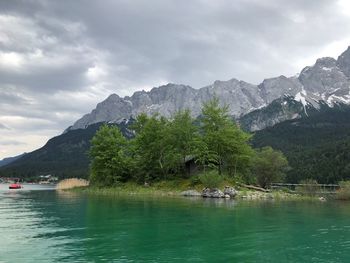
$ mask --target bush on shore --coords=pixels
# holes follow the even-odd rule
[[[252,160],[252,173],[256,175],[256,180],[260,187],[265,188],[269,188],[272,182],[280,182],[284,180],[285,174],[289,169],[288,162],[283,153],[274,149],[270,147],[264,147],[256,151],[256,154]]]
[[[218,171],[214,170],[210,171],[208,171],[201,174],[199,177],[200,182],[202,183],[204,187],[211,188],[217,188],[220,186],[224,179],[223,176],[219,175]]]

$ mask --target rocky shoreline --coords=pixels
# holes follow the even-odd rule
[[[273,192],[265,192],[242,189],[238,190],[230,186],[225,186],[222,192],[219,188],[204,188],[201,193],[196,190],[187,190],[180,193],[181,196],[190,197],[214,198],[221,199],[219,198],[230,199],[257,200],[313,200],[326,201],[326,197],[307,197],[299,194],[283,192],[279,191]]]
[[[76,187],[68,190],[90,194],[116,196],[125,195],[163,196],[166,196],[211,199],[215,200],[226,200],[267,201],[320,201],[322,202],[332,200],[332,196],[311,196],[288,192],[279,190],[271,191],[264,189],[253,189],[243,186],[238,186],[234,187],[226,185],[226,187],[221,188],[202,188],[202,189],[177,186],[154,185],[145,187],[137,184],[130,184],[125,184],[118,187],[104,188],[100,188],[91,186],[85,187]]]

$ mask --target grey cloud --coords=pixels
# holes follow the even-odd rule
[[[340,39],[349,28],[346,24],[347,20],[340,14],[336,20],[334,14],[337,10],[327,1],[308,1],[314,3],[306,3],[304,1],[220,1],[216,4],[208,1],[152,1],[151,5],[145,1],[113,1],[95,2],[83,8],[77,8],[84,3],[78,1],[70,2],[69,8],[55,3],[54,10],[67,19],[72,19],[78,14],[79,20],[85,24],[87,29],[86,33],[95,45],[111,51],[112,65],[127,61],[130,67],[130,71],[126,71],[124,77],[131,78],[137,76],[141,78],[156,74],[162,74],[172,82],[183,82],[197,87],[208,84],[217,78],[224,78],[238,77],[253,82],[259,82],[267,75],[278,71],[274,67],[275,61],[271,62],[275,53],[280,54],[279,60],[289,53],[302,57],[302,53],[329,43],[330,39]],[[263,72],[250,72],[239,67],[239,62],[251,64],[253,69],[257,64],[265,68]],[[306,20],[302,23],[294,22],[292,17],[302,16]],[[284,65],[287,72],[294,73],[289,65]],[[213,72],[216,77],[207,77],[205,72]],[[300,46],[297,52],[292,51],[296,46]],[[265,46],[270,47],[267,51]]]
[[[26,89],[29,90],[42,93],[53,93],[60,90],[78,90],[83,89],[86,84],[85,80],[83,75],[88,67],[83,68],[81,65],[67,65],[61,68],[55,69],[49,69],[41,68],[35,69],[31,72],[13,72],[15,73],[1,72],[0,70],[0,75],[1,83],[9,85],[13,85],[21,87],[22,90]]]
[[[24,105],[28,103],[27,99],[18,94],[14,88],[8,87],[5,85],[0,85],[0,108],[2,107],[7,108],[10,110],[17,105]],[[10,105],[10,109],[9,107]]]
[[[9,130],[9,128],[3,124],[0,123],[0,131],[1,129],[5,130]]]
[[[26,143],[14,140],[0,140],[0,145],[6,146],[17,145],[26,145]]]
[[[66,1],[42,0],[12,0],[0,2],[0,52],[0,56],[9,56],[8,61],[0,60],[0,116],[34,119],[33,125],[26,123],[16,128],[34,132],[41,125],[47,129],[55,130],[59,133],[94,106],[99,101],[113,92],[122,96],[129,95],[137,89],[148,88],[169,82],[187,84],[197,88],[210,84],[217,79],[226,80],[234,77],[253,83],[259,83],[265,78],[282,74],[293,75],[302,69],[295,66],[306,57],[317,57],[328,44],[350,38],[350,18],[342,13],[336,1],[273,0],[263,1],[258,0],[216,1],[196,0],[192,1],[176,0],[128,1],[118,0],[88,1],[84,0]],[[97,71],[88,76],[88,70],[95,67]]]
[[[210,83],[217,79],[228,79],[234,77],[257,83],[265,77],[280,74],[282,65],[282,73],[293,74],[300,70],[282,60],[294,57],[303,57],[303,53],[319,49],[331,41],[340,40],[349,29],[348,18],[341,15],[335,5],[326,0],[316,1],[228,1],[151,1],[106,1],[83,1],[32,1],[27,5],[20,1],[13,1],[3,4],[4,9],[13,14],[19,13],[36,21],[37,25],[59,39],[59,44],[73,46],[78,43],[109,52],[106,61],[111,69],[110,82],[117,84],[130,81],[135,85],[143,80],[151,83],[153,79],[162,78],[172,82],[190,84],[197,88]],[[34,73],[31,77],[17,78],[20,85],[25,81],[36,88],[50,86],[54,89],[78,89],[86,84],[82,75],[92,62],[87,57],[77,51],[76,60],[80,62],[79,66],[66,65],[66,70],[41,71],[41,77]],[[81,24],[84,29],[81,35],[74,35],[66,29],[70,24]],[[114,72],[119,65],[126,65],[127,70]],[[66,21],[66,28],[63,23],[46,22],[56,20]]]

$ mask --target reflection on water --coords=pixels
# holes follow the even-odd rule
[[[123,196],[114,198],[90,196],[69,192],[47,191],[0,191],[0,262],[94,262],[98,261],[131,262],[272,262],[348,262],[350,253],[350,206],[346,203],[258,203],[240,202],[222,199],[180,198],[160,198],[133,196]]]

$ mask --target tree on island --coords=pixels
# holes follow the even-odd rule
[[[165,179],[171,166],[170,154],[172,153],[172,147],[174,147],[167,142],[169,141],[168,130],[169,123],[166,118],[156,115],[149,117],[145,114],[141,114],[136,119],[136,121],[132,128],[134,127],[135,134],[135,138],[130,141],[132,152],[132,156],[135,162],[135,174],[137,181],[149,181],[162,178]]]
[[[204,104],[202,111],[201,128],[203,136],[202,138],[205,145],[204,149],[210,153],[215,153],[211,156],[216,156],[215,165],[220,175],[225,171],[231,175],[236,175],[238,171],[244,171],[249,165],[249,161],[254,152],[248,142],[251,136],[240,129],[237,125],[231,118],[228,113],[228,106],[220,107],[218,98],[215,97],[214,99]],[[212,163],[212,159],[207,161]]]
[[[111,186],[116,184],[121,181],[127,181],[130,177],[130,159],[127,154],[127,149],[128,141],[122,134],[118,128],[114,126],[102,125],[93,138],[91,142],[90,154],[91,160],[91,172],[90,179],[92,184],[104,186]]]
[[[118,128],[114,126],[103,125],[92,139],[90,152],[91,160],[91,183],[96,185],[111,186],[132,179],[141,183],[187,176],[186,169],[186,160],[191,159],[202,166],[204,172],[216,171],[217,176],[225,175],[247,179],[249,174],[255,175],[254,180],[264,187],[268,186],[272,181],[281,179],[288,164],[286,159],[281,152],[275,151],[271,148],[264,148],[256,152],[250,147],[249,140],[251,135],[243,131],[239,127],[229,115],[227,106],[220,107],[218,99],[214,99],[204,104],[201,116],[195,123],[188,110],[178,112],[170,119],[158,115],[148,116],[144,114],[140,114],[129,128],[134,132],[134,137],[128,140],[124,137]]]
[[[179,172],[186,174],[186,158],[190,157],[194,155],[198,146],[198,142],[200,139],[199,133],[198,126],[194,125],[194,121],[189,110],[183,111],[178,111],[169,123],[169,129],[168,134],[169,138],[169,142],[173,147],[174,158],[176,158],[175,163],[179,164]]]

